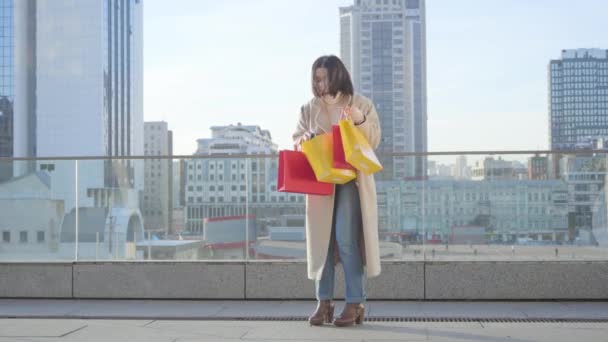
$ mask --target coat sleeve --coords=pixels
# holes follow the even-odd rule
[[[301,107],[298,122],[295,131],[292,136],[294,148],[298,146],[306,137],[306,133],[310,131],[308,116],[308,111],[305,105]]]
[[[379,122],[378,114],[372,101],[368,101],[360,108],[366,118],[362,124],[356,126],[364,135],[367,139],[370,145],[373,149],[377,149],[380,143],[381,139],[381,130]]]

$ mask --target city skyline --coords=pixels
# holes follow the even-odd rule
[[[280,148],[288,148],[300,105],[310,99],[309,68],[315,58],[324,53],[339,54],[339,7],[353,5],[351,0],[294,2],[268,1],[252,3],[244,1],[202,2],[186,0],[178,7],[168,8],[158,1],[147,1],[144,9],[145,31],[145,121],[167,120],[175,131],[175,154],[186,155],[194,153],[197,139],[208,136],[210,126],[237,123],[267,127]],[[428,151],[542,149],[548,148],[547,70],[550,60],[558,58],[563,49],[608,47],[608,39],[601,34],[602,15],[608,7],[605,2],[588,0],[575,7],[566,1],[537,2],[509,1],[447,3],[427,0]],[[275,14],[300,12],[299,16]],[[566,25],[573,17],[578,25]],[[311,16],[315,16],[314,25],[309,23]],[[212,54],[206,48],[213,45]]]

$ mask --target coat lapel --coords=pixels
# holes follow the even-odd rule
[[[311,105],[311,114],[314,118],[315,125],[316,125],[315,129],[315,133],[318,134],[327,133],[331,131],[331,123],[328,117],[325,112],[324,114],[323,108],[321,103],[321,99],[317,98],[313,98]]]

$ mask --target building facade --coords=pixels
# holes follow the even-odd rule
[[[518,180],[470,181],[430,180],[425,182],[421,181],[399,182],[382,182],[378,184],[379,228],[381,233],[392,233],[407,232],[419,235],[424,234],[442,236],[445,240],[452,232],[454,227],[473,226],[486,228],[489,235],[494,235],[494,239],[504,240],[506,236],[523,233],[538,232],[557,233],[567,231],[568,207],[568,185],[563,180],[546,180],[542,181]]]
[[[186,230],[196,233],[202,233],[205,219],[210,218],[240,216],[255,217],[259,232],[264,232],[266,227],[285,214],[304,214],[304,195],[277,192],[278,159],[268,155],[277,153],[277,145],[273,143],[269,132],[257,126],[238,125],[212,127],[212,137],[208,139],[199,139],[196,158],[186,161],[185,177]],[[262,157],[255,157],[255,155],[265,155]]]
[[[552,150],[572,150],[586,147],[588,139],[608,137],[608,50],[596,49],[576,49],[572,50],[562,50],[561,59],[550,61],[548,74],[549,80],[549,145]]]
[[[492,157],[487,157],[480,161],[476,161],[472,169],[472,180],[507,180],[528,179],[528,170],[526,166],[520,162],[514,160],[512,161],[504,160],[499,156],[497,160]]]
[[[143,155],[143,13],[141,0],[101,0],[81,1],[59,0],[1,0],[0,26],[2,30],[1,48],[2,92],[0,98],[8,98],[8,106],[4,100],[0,122],[0,148],[4,154],[15,157],[90,156],[105,157]],[[126,188],[143,190],[143,164],[127,160],[81,160],[78,170],[78,206],[91,206],[95,200],[89,195],[93,189]],[[14,162],[11,178],[43,169],[51,172],[53,197],[65,200],[65,211],[72,209],[77,203],[74,193],[76,174],[74,162],[50,162],[42,163]],[[12,63],[17,60],[23,63]]]
[[[144,217],[144,226],[146,231],[167,232],[171,232],[171,227],[173,211],[173,160],[164,158],[154,158],[154,156],[170,156],[173,154],[172,147],[172,133],[168,128],[168,124],[163,121],[159,122],[145,122],[144,127],[144,153],[146,157],[144,164],[145,168],[144,197],[142,204],[142,213]]]
[[[605,183],[607,163],[605,154],[589,155],[569,155],[563,156],[560,160],[560,170],[562,170],[562,179],[568,184],[569,204],[569,212],[573,215],[575,222],[575,229],[590,231],[593,226],[593,217],[601,213],[595,210],[606,205],[602,202],[607,198],[601,194],[605,192]]]
[[[542,156],[536,155],[528,159],[528,178],[532,180],[544,180],[549,179],[549,158],[546,156]]]
[[[372,99],[379,114],[382,133],[382,139],[377,153],[410,152],[427,152],[427,124],[425,0],[356,0],[353,6],[340,8],[341,57],[351,74],[356,91]],[[426,177],[426,156],[414,157],[386,157],[380,158],[385,170],[377,175],[377,180],[384,180]]]

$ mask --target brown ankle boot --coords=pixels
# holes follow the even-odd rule
[[[344,327],[353,325],[354,323],[358,324],[362,324],[364,317],[364,313],[365,309],[362,303],[347,303],[339,317],[334,320],[333,324],[339,327]]]
[[[309,321],[310,325],[315,325],[317,326],[322,325],[325,323],[332,323],[334,311],[334,304],[329,300],[322,300],[318,302],[317,307],[314,313],[309,317]]]

